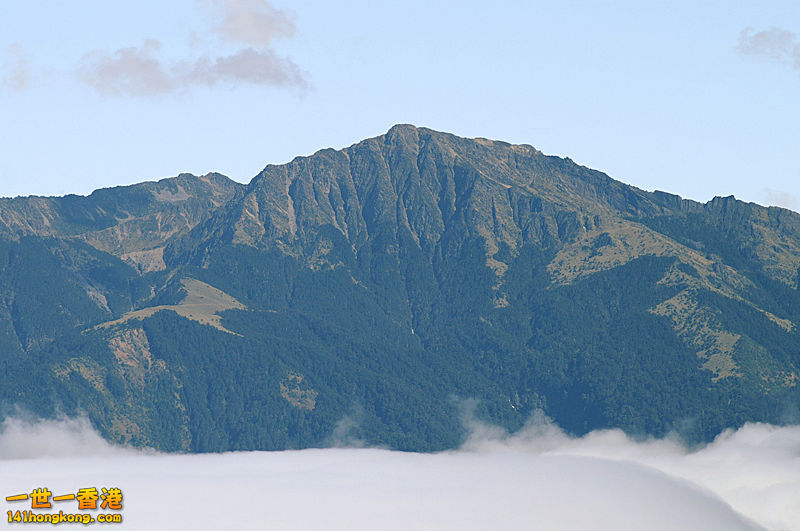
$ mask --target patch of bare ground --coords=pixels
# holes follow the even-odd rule
[[[139,388],[143,388],[145,381],[145,376],[151,369],[153,365],[153,359],[145,331],[139,328],[121,330],[109,339],[109,347],[117,360],[126,380]]]
[[[164,247],[160,247],[153,249],[129,252],[121,255],[121,258],[138,269],[140,273],[144,273],[156,271],[161,271],[166,269],[166,265],[163,258]]]
[[[734,348],[741,336],[726,331],[714,316],[710,310],[699,305],[694,299],[690,290],[685,290],[649,310],[654,314],[668,317],[678,335],[688,346],[696,351],[698,356],[705,361],[702,367],[714,373],[713,381],[728,377],[741,377],[739,369],[733,358]]]
[[[178,305],[163,305],[145,308],[127,313],[118,319],[99,324],[95,328],[106,328],[121,324],[134,319],[144,319],[151,316],[160,311],[170,310],[186,318],[231,334],[238,335],[222,326],[220,313],[227,310],[236,309],[243,310],[247,307],[233,297],[210,285],[195,279],[185,278],[181,280],[186,295]]]
[[[312,411],[316,404],[316,399],[318,392],[312,389],[305,388],[302,384],[304,377],[302,374],[289,371],[285,379],[279,383],[280,393],[282,397],[295,407]]]

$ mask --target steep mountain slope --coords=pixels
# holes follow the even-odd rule
[[[119,257],[145,272],[164,268],[162,256],[164,243],[172,236],[186,232],[207,216],[209,212],[226,203],[243,186],[219,174],[211,173],[201,177],[185,174],[155,182],[99,190],[87,197],[73,195],[55,198],[37,197],[21,197],[10,199],[0,199],[0,233],[16,239],[21,236],[40,236],[71,237],[86,242],[97,249]]]
[[[48,342],[56,335],[77,326],[107,319],[154,297],[156,288],[163,284],[158,275],[141,276],[148,272],[164,270],[163,249],[170,238],[186,233],[219,206],[226,203],[243,186],[217,174],[196,177],[185,174],[179,177],[131,186],[99,190],[87,197],[73,196],[54,198],[32,197],[0,199],[0,329],[0,337],[6,338],[0,346],[12,352],[25,351]]]
[[[68,199],[14,199],[28,206],[0,204],[0,216],[15,239],[6,242],[9,257],[33,253],[59,258],[37,276],[19,274],[1,287],[6,300],[24,285],[54,324],[17,336],[5,369],[37,384],[8,386],[0,396],[6,405],[87,414],[111,438],[168,449],[205,450],[302,447],[354,439],[406,449],[442,449],[460,441],[459,399],[480,398],[479,415],[514,430],[539,407],[574,433],[614,425],[642,435],[676,430],[691,440],[703,440],[747,420],[789,421],[799,405],[800,215],[720,197],[704,205],[661,192],[647,193],[561,158],[544,155],[532,147],[482,139],[467,139],[405,124],[343,150],[324,150],[279,166],[268,166],[241,190],[220,176],[196,178],[139,185],[148,199],[133,205],[117,188],[70,200],[76,205],[98,196],[94,207],[41,207]],[[40,295],[56,285],[70,286],[61,256],[71,256],[71,278],[80,277],[107,301],[106,309],[95,294],[55,304]]]

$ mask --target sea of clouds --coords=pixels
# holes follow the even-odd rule
[[[296,451],[177,455],[115,447],[101,438],[84,418],[34,422],[8,417],[0,429],[0,487],[7,510],[30,509],[30,502],[7,502],[4,497],[47,486],[55,495],[74,492],[83,487],[118,487],[124,492],[123,529],[147,529],[631,529],[733,530],[742,529],[800,529],[800,427],[752,424],[722,433],[711,444],[690,451],[674,439],[632,440],[619,430],[595,431],[581,438],[570,437],[539,413],[521,431],[513,433],[472,420],[468,422],[471,436],[459,450],[432,454],[408,453],[370,448],[333,448]],[[77,502],[58,502],[56,509],[77,509]]]

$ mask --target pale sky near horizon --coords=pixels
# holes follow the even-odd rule
[[[384,132],[395,123],[410,123],[469,137],[480,136],[533,145],[548,154],[564,156],[646,190],[661,189],[703,202],[719,194],[800,210],[800,12],[799,2],[654,1],[558,2],[333,2],[241,0],[118,1],[90,0],[60,2],[33,0],[4,2],[0,22],[0,196],[86,194],[97,188],[153,180],[182,173],[218,171],[246,183],[268,163],[283,163],[326,147],[340,148]]]

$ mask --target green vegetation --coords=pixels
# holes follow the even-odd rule
[[[406,450],[439,450],[458,446],[464,435],[458,401],[478,398],[477,416],[515,431],[539,408],[572,433],[616,426],[640,437],[676,431],[691,442],[709,440],[723,429],[751,421],[794,421],[800,400],[800,294],[797,283],[800,216],[720,198],[703,205],[633,189],[565,159],[545,156],[527,146],[468,140],[407,125],[339,152],[327,150],[284,166],[269,166],[243,191],[219,176],[171,180],[56,200],[47,229],[37,226],[42,210],[23,199],[0,201],[0,220],[39,217],[0,236],[0,415],[22,408],[41,416],[86,414],[109,439],[175,451],[302,448],[356,441]],[[163,247],[163,263],[131,260],[127,250]],[[162,233],[151,232],[158,219],[169,220]],[[708,360],[728,362],[724,371]]]

